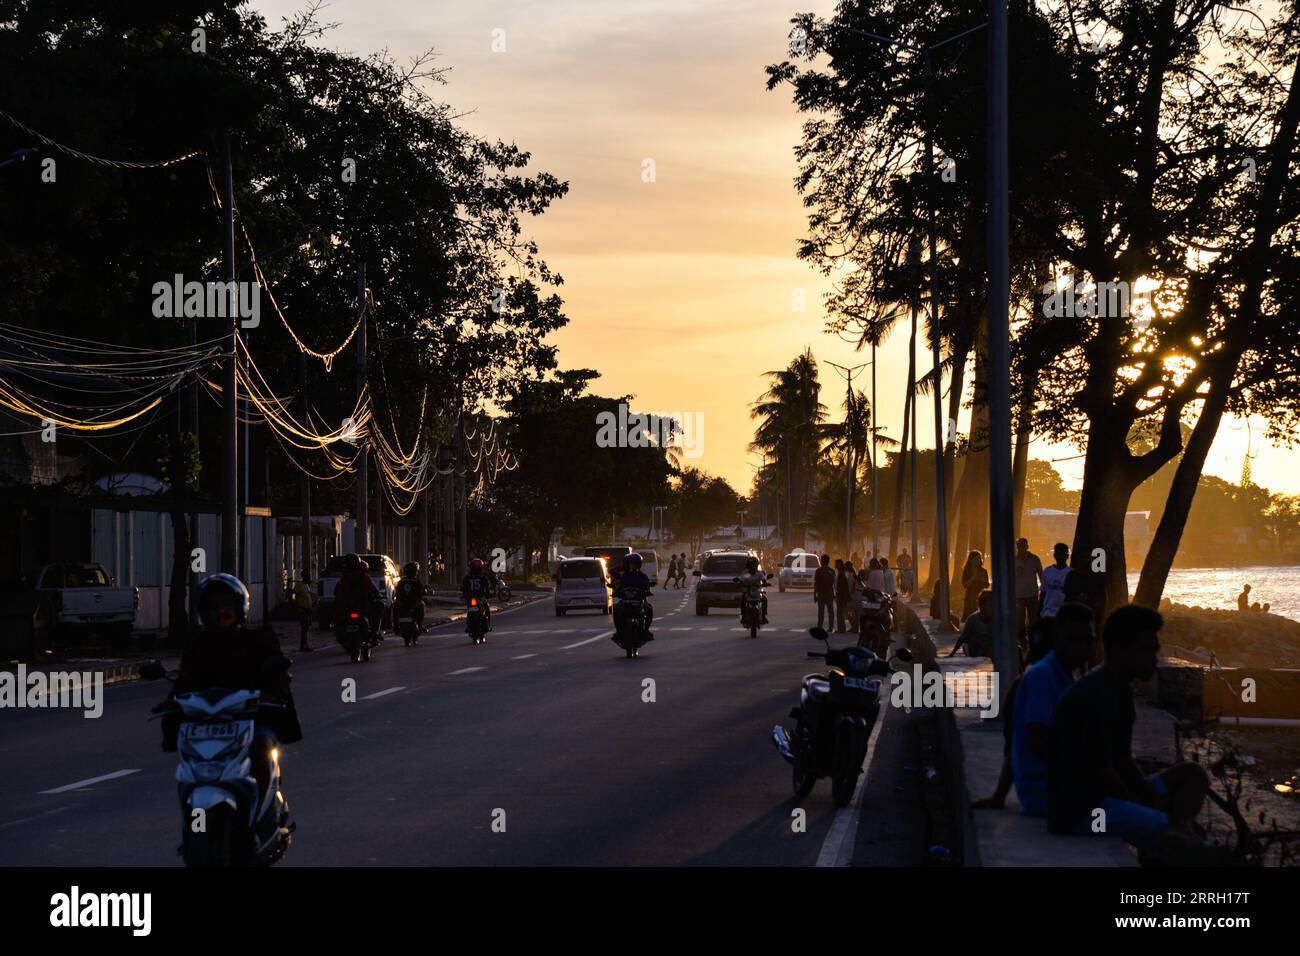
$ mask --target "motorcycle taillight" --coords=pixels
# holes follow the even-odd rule
[[[350,612],[350,619],[354,620],[359,619],[360,616],[358,612]]]

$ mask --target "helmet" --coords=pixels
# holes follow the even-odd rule
[[[626,566],[634,571],[640,570],[642,566],[643,560],[642,556],[636,552],[632,552],[626,556]]]
[[[201,580],[197,590],[198,615],[204,627],[213,629],[225,626],[217,619],[216,611],[224,606],[230,608],[235,612],[233,626],[239,627],[245,623],[250,605],[250,595],[248,590],[239,578],[231,574],[222,572],[209,575]]]
[[[343,557],[342,567],[345,572],[354,572],[360,569],[362,563],[356,553],[348,553]]]
[[[751,555],[746,562],[746,568],[748,572],[755,573],[758,569],[759,563],[757,558]]]
[[[485,563],[479,558],[475,558],[470,561],[469,566],[471,573],[481,573]]]
[[[403,568],[403,575],[407,577],[417,577],[419,573],[420,567],[417,562],[412,561],[405,564]]]

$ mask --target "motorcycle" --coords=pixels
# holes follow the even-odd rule
[[[469,600],[466,620],[467,624],[467,630],[474,644],[478,645],[486,642],[486,635],[488,628],[488,618],[484,606],[480,604],[480,598],[471,596]]]
[[[858,647],[870,650],[880,657],[887,655],[890,642],[890,634],[893,629],[893,599],[877,589],[866,589],[859,601],[858,614],[858,630],[859,634]]]
[[[639,658],[639,649],[652,639],[648,633],[648,617],[645,604],[646,596],[637,588],[623,588],[618,593],[619,602],[614,614],[615,632],[613,638],[614,642],[625,651],[627,658]]]
[[[749,628],[751,638],[757,638],[758,632],[762,625],[763,616],[762,605],[762,588],[746,588],[742,595],[740,619],[742,627]],[[737,577],[733,579],[734,583],[743,587],[744,583]]]
[[[399,608],[395,606],[394,611],[395,630],[401,636],[406,647],[417,646],[420,633],[420,627],[413,610],[409,608]]]
[[[352,662],[357,663],[370,660],[372,651],[377,642],[372,636],[369,622],[365,614],[355,611],[350,611],[336,625],[336,640],[349,656]]]
[[[807,658],[824,660],[828,666],[826,674],[807,674],[802,680],[799,705],[789,711],[796,724],[792,735],[780,723],[772,730],[772,740],[780,755],[791,765],[793,791],[798,800],[809,795],[818,779],[831,778],[833,802],[836,807],[844,807],[851,801],[865,758],[869,739],[879,715],[882,679],[893,671],[889,662],[863,647],[830,648],[828,633],[818,626],[809,631],[813,638],[827,644],[825,653],[809,652]],[[896,653],[900,660],[911,661],[911,654],[904,647]]]
[[[288,805],[280,786],[279,749],[271,738],[265,758],[269,772],[263,785],[254,777],[252,747],[265,745],[268,739],[254,732],[257,712],[285,707],[256,690],[213,688],[179,695],[156,708],[150,719],[179,715],[177,783],[182,816],[182,842],[179,852],[187,867],[270,866],[279,861],[291,843],[295,825],[289,818]],[[144,679],[157,679],[165,674],[160,663],[142,666],[140,673]]]

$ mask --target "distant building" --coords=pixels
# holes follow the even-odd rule
[[[1021,524],[1020,536],[1029,539],[1031,549],[1046,561],[1055,543],[1060,542],[1073,546],[1078,512],[1044,508],[1032,508],[1025,511]],[[1124,526],[1124,539],[1126,562],[1131,567],[1140,564],[1149,549],[1151,541],[1150,519],[1151,511],[1126,511]]]

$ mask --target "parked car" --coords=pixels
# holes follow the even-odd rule
[[[576,557],[562,560],[557,568],[554,604],[556,616],[563,616],[568,610],[598,610],[604,615],[612,612],[612,591],[609,584],[609,572],[607,563],[602,557]]]
[[[745,573],[747,561],[751,556],[746,550],[712,551],[703,558],[701,569],[694,573],[700,578],[696,591],[695,614],[706,616],[710,607],[740,608],[742,588],[733,581],[736,577]]]
[[[647,575],[652,586],[658,586],[657,561],[657,555],[655,550],[651,549],[639,549],[637,553],[641,554],[642,560],[642,572]]]
[[[786,555],[782,562],[782,566],[778,574],[778,586],[780,592],[785,592],[787,588],[813,588],[815,573],[819,565],[819,557],[809,552],[797,551]]]
[[[381,626],[391,628],[391,609],[393,596],[400,577],[400,572],[394,560],[386,555],[370,554],[359,554],[360,559],[368,565],[370,577],[379,591],[383,606]],[[334,590],[343,574],[343,555],[336,555],[330,558],[318,581],[317,623],[323,629],[330,629],[333,625],[333,612]]]
[[[47,565],[41,569],[36,578],[37,603],[35,621],[37,632],[47,638],[70,631],[100,631],[119,644],[129,638],[139,605],[139,588],[114,586],[111,576],[100,564],[86,562],[68,562]]]

